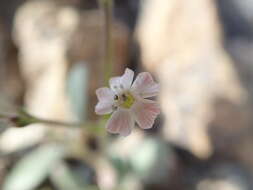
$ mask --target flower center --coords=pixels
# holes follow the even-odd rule
[[[121,95],[120,96],[116,95],[114,99],[118,102],[118,105],[122,107],[127,109],[132,108],[130,107],[134,104],[135,100],[134,96],[131,93],[127,92],[125,93],[124,93]]]

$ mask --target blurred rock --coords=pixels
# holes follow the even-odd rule
[[[1,106],[0,111],[6,111],[6,107],[2,104],[10,104],[20,104],[22,98],[23,88],[23,81],[22,81],[18,65],[17,58],[17,50],[13,43],[13,42],[5,24],[1,21],[3,20],[0,16],[0,71],[0,94],[1,98],[0,103]]]
[[[21,63],[21,67],[22,73],[26,81],[27,90],[26,95],[26,101],[27,107],[31,112],[44,117],[56,119],[58,117],[67,119],[70,114],[66,105],[65,88],[65,80],[67,68],[66,51],[68,42],[74,30],[78,23],[78,15],[76,11],[70,7],[58,6],[51,1],[32,1],[22,5],[16,15],[14,33],[15,40],[20,50],[19,58]]]
[[[237,165],[234,165],[225,164],[217,166],[216,166],[208,172],[208,174],[200,180],[199,181],[196,186],[196,190],[251,190],[253,187],[252,181],[252,177],[250,173],[248,171]]]
[[[223,0],[221,1],[217,1],[217,7],[219,12],[220,18],[224,32],[224,47],[234,61],[233,65],[236,70],[244,88],[248,91],[248,101],[237,110],[235,109],[235,105],[227,102],[226,105],[230,104],[230,109],[228,105],[226,110],[218,108],[216,109],[222,112],[217,111],[218,114],[223,113],[219,118],[221,119],[225,114],[228,119],[226,126],[230,125],[230,130],[228,130],[229,134],[225,135],[221,139],[219,134],[225,130],[220,125],[216,125],[215,129],[210,132],[215,132],[216,139],[212,140],[224,148],[219,150],[229,155],[229,157],[234,156],[249,167],[253,172],[253,162],[251,149],[253,132],[252,127],[252,120],[253,94],[253,88],[252,84],[253,80],[253,61],[252,63],[253,40],[252,13],[253,7],[252,0],[241,1],[231,0],[233,1]],[[239,129],[235,126],[242,126]],[[231,134],[231,129],[235,130]],[[230,147],[224,151],[227,146]],[[224,104],[224,100],[220,105]],[[235,118],[237,119],[230,119]]]
[[[239,1],[233,0],[224,0],[220,1],[217,1],[217,6],[221,21],[224,32],[224,46],[235,62],[234,65],[237,70],[241,80],[249,92],[251,97],[253,97],[253,89],[252,85],[253,77],[252,78],[253,66],[252,60],[253,56],[252,54],[253,48],[253,25],[252,20],[253,16],[252,12],[253,8],[252,0]]]
[[[78,23],[78,15],[76,11],[70,7],[66,6],[59,6],[52,1],[43,0],[41,1],[28,1],[19,8],[15,15],[14,30],[13,35],[16,43],[19,49],[19,54],[20,68],[26,85],[25,104],[29,112],[30,112],[40,117],[52,119],[67,120],[73,119],[73,116],[70,111],[67,98],[65,92],[65,81],[67,69],[67,63],[66,54],[67,44],[74,30]],[[1,140],[1,148],[5,149],[14,150],[15,148],[25,146],[29,144],[37,142],[45,135],[46,129],[41,124],[22,129],[12,129],[7,131],[3,136]]]
[[[237,69],[232,61],[223,48],[219,21],[217,16],[216,7],[214,1],[208,0],[193,0],[189,1],[179,0],[172,0],[168,1],[158,0],[145,1],[137,30],[137,35],[141,49],[141,55],[144,66],[158,75],[161,85],[161,92],[160,99],[163,112],[165,116],[165,125],[163,129],[163,133],[166,139],[189,150],[199,157],[204,158],[208,157],[214,150],[220,153],[226,154],[229,150],[233,151],[236,146],[236,142],[231,140],[238,139],[243,140],[245,136],[239,134],[248,132],[252,123],[251,114],[252,108],[249,103],[249,98],[248,93],[239,79]],[[221,142],[227,142],[221,146]],[[233,155],[238,155],[235,151]]]
[[[247,40],[252,40],[253,28],[253,19],[252,21],[253,15],[253,7],[252,5],[253,1],[251,0],[238,1],[236,0],[219,0],[221,1],[216,1],[219,14],[223,25],[224,31],[226,35],[225,38],[229,37],[230,39],[233,38],[247,38]]]

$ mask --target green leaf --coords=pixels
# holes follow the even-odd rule
[[[173,158],[172,154],[169,149],[164,142],[157,138],[148,138],[143,141],[136,149],[132,154],[131,159],[130,157],[130,162],[135,173],[139,176],[147,183],[160,183],[161,180],[167,180],[169,175],[171,174],[167,172],[170,171],[171,165],[172,163],[173,165]]]
[[[127,160],[116,156],[111,156],[110,160],[112,164],[118,173],[119,179],[123,178],[124,177],[126,176],[131,169],[131,166]]]
[[[71,69],[68,77],[67,86],[67,91],[70,99],[71,105],[73,111],[77,116],[80,121],[84,121],[86,119],[87,115],[87,111],[88,93],[88,78],[89,78],[88,74],[88,69],[85,63],[79,63],[74,65]]]
[[[57,189],[62,190],[97,190],[99,189],[94,186],[88,185],[88,183],[85,178],[85,177],[81,175],[73,170],[70,169],[64,162],[60,162],[59,164],[58,162],[56,169],[51,171],[50,178],[53,183],[57,188]]]
[[[24,110],[21,109],[16,116],[11,117],[10,120],[14,126],[19,127],[23,127],[27,126],[31,124],[37,123],[40,121],[34,117]]]
[[[72,172],[64,162],[62,162],[57,164],[56,170],[52,170],[51,175],[50,173],[50,178],[53,183],[58,189],[63,190],[79,190],[83,189],[81,184],[80,186],[75,179],[74,175]]]
[[[49,145],[45,145],[35,150],[21,159],[14,167],[11,171],[9,175],[8,175],[3,187],[3,190],[31,190],[33,189],[37,186],[45,179],[56,163],[64,157],[65,153],[64,148],[61,146],[55,144],[51,144]]]

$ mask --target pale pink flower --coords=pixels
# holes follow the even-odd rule
[[[112,113],[111,117],[108,121],[106,127],[107,131],[119,134],[123,136],[128,136],[136,123],[143,129],[148,129],[152,127],[156,118],[160,111],[158,104],[154,101],[146,98],[150,98],[156,96],[159,90],[159,86],[153,79],[150,73],[146,72],[140,73],[133,82],[134,75],[133,71],[127,68],[122,76],[116,77],[111,78],[109,82],[110,88],[105,87],[97,89],[96,92],[99,101],[95,108],[95,112],[99,115],[109,114]]]

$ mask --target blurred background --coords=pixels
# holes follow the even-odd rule
[[[0,190],[194,190],[253,190],[253,104],[253,0],[102,0],[0,0]],[[109,134],[105,130],[106,118],[95,116],[94,107],[97,101],[95,89],[108,84],[107,79],[111,76],[121,75],[127,66],[136,72],[149,71],[162,86],[158,99],[163,112],[156,121],[152,129],[143,131],[136,127],[130,136],[125,138]],[[18,111],[22,108],[27,111]]]

